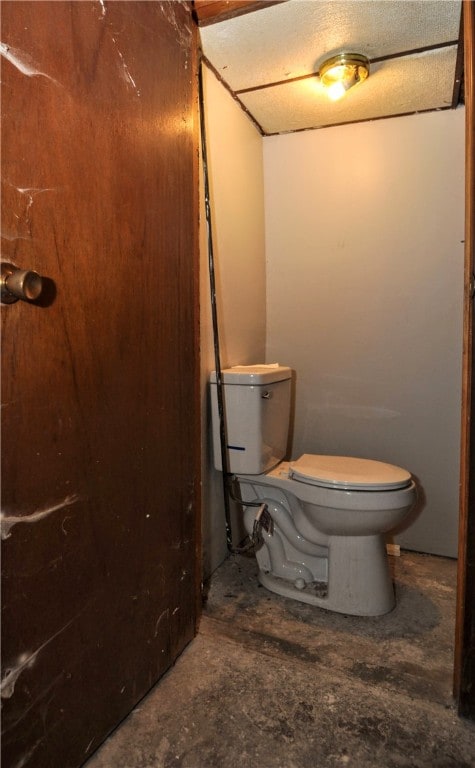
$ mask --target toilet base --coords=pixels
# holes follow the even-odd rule
[[[324,590],[320,588],[321,582],[306,584],[304,588],[298,588],[290,581],[273,575],[273,574],[259,570],[258,577],[260,584],[270,591],[285,597],[298,600],[305,603],[332,610],[328,604],[327,589]]]
[[[354,537],[336,536],[330,537],[328,557],[328,577],[327,594],[323,597],[322,582],[316,582],[303,585],[300,578],[294,582],[277,576],[259,569],[258,576],[259,582],[267,589],[277,594],[328,610],[355,616],[376,616],[383,615],[391,611],[395,605],[394,589],[390,575],[384,539],[379,535]]]

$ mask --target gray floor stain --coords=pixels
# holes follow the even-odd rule
[[[199,633],[176,664],[86,764],[90,768],[314,768],[475,768],[475,725],[457,718],[451,694],[453,658],[456,562],[446,559],[403,552],[400,558],[390,558],[396,585],[397,606],[390,614],[372,620],[339,615],[273,595],[257,584],[255,560],[233,555],[217,571],[210,581]]]

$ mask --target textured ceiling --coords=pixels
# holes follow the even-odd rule
[[[461,73],[457,64],[458,41],[460,28],[461,0],[290,0],[203,27],[200,31],[204,57],[265,135],[451,107],[455,105]],[[348,91],[342,100],[335,102],[329,100],[315,74],[324,59],[341,51],[362,53],[371,60],[371,74],[366,82]]]

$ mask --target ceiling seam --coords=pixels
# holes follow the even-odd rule
[[[284,135],[314,130],[319,130],[361,123],[372,122],[381,120],[429,113],[434,112],[446,111],[452,109],[451,105],[432,108],[401,113],[382,115],[375,117],[363,118],[355,120],[351,120],[334,123],[330,123],[322,125],[317,125],[300,128],[264,133],[263,134],[264,138],[268,137]]]
[[[443,43],[410,50],[405,52],[395,53],[390,55],[369,59],[370,63],[378,63],[385,61],[412,56],[417,54],[440,49],[457,46],[460,40],[455,40]],[[247,88],[234,90],[228,85],[227,86],[232,94],[239,95],[275,87],[316,77],[318,76],[318,72],[312,72],[304,75],[264,84]],[[219,78],[219,73],[213,69]]]
[[[260,134],[262,136],[266,135],[263,128],[245,105],[238,97],[236,93],[230,87],[205,55],[201,51],[201,60],[214,75],[216,78],[228,92],[233,99],[247,116],[251,121]]]

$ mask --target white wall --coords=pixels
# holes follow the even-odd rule
[[[264,145],[267,275],[267,359],[290,365],[298,372],[293,457],[305,452],[344,454],[375,458],[404,466],[418,478],[423,492],[415,521],[397,539],[404,547],[456,557],[457,545],[464,216],[464,108],[454,111],[438,112],[265,138]]]
[[[264,361],[266,325],[266,296],[262,138],[253,125],[227,91],[205,66],[204,77],[206,126],[213,224],[213,239],[216,270],[221,357],[221,367]],[[209,374],[215,367],[211,318],[207,246],[204,208],[202,204],[200,232],[201,270],[201,338],[203,425],[203,551],[204,575],[209,575],[223,560],[227,553],[221,473],[214,471],[211,450],[209,400],[207,385]]]

